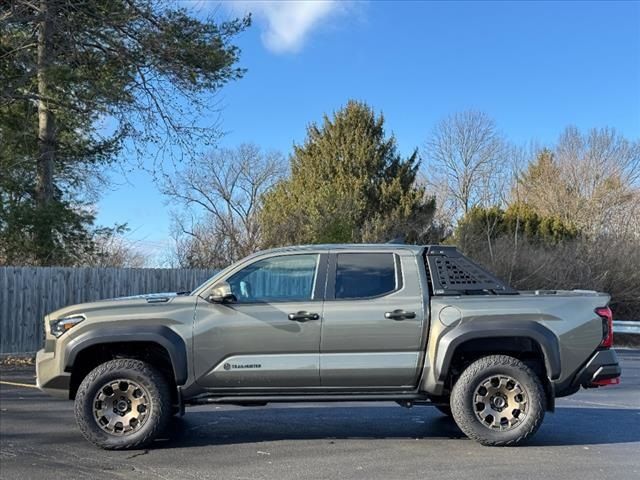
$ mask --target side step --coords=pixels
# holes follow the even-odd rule
[[[243,395],[221,396],[204,396],[192,398],[186,402],[191,405],[214,404],[257,405],[275,402],[285,403],[306,402],[342,402],[365,401],[385,401],[404,402],[402,403],[417,401],[424,402],[429,400],[425,395],[418,393],[356,393],[352,394],[317,394],[295,395]]]

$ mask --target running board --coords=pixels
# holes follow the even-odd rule
[[[189,400],[185,403],[192,405],[213,404],[237,404],[257,405],[275,402],[293,403],[298,402],[342,402],[365,401],[391,401],[398,402],[429,401],[425,395],[418,393],[357,393],[355,394],[318,394],[296,395],[244,395],[222,396],[208,396],[196,397]]]

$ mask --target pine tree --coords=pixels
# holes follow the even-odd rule
[[[416,176],[419,165],[417,150],[404,160],[398,152],[395,137],[386,135],[384,128],[384,116],[375,114],[372,108],[361,102],[349,101],[345,107],[334,113],[332,119],[325,115],[321,126],[313,123],[307,128],[307,137],[302,145],[295,145],[291,160],[291,176],[279,184],[265,196],[261,217],[266,246],[294,244],[355,242],[382,242],[401,236],[408,242],[423,242],[429,235],[435,204],[416,183]]]
[[[174,2],[159,0],[94,0],[86,2],[59,0],[10,0],[0,3],[0,204],[0,261],[46,265],[71,263],[91,241],[92,214],[83,203],[96,176],[126,145],[129,158],[136,157],[141,162],[150,158],[181,157],[209,144],[219,136],[217,129],[196,127],[194,114],[207,108],[210,96],[227,82],[241,77],[244,71],[236,66],[240,51],[230,41],[249,25],[249,18],[219,22],[196,19]]]

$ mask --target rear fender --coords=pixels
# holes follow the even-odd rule
[[[485,338],[498,338],[505,337],[528,338],[535,342],[540,348],[543,354],[547,378],[551,381],[558,379],[561,373],[561,358],[558,337],[549,329],[543,325],[534,321],[492,320],[491,321],[471,322],[461,325],[444,334],[439,340],[434,366],[434,376],[437,382],[443,384],[446,380],[457,349],[467,341]]]

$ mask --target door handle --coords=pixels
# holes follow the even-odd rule
[[[311,313],[306,311],[300,311],[296,313],[289,313],[288,315],[288,319],[292,321],[305,322],[303,321],[312,320],[317,320],[320,318],[319,314],[315,313]]]
[[[385,314],[385,318],[395,320],[413,319],[416,315],[415,312],[408,312],[404,310],[400,309],[396,309],[391,312],[386,312]]]

